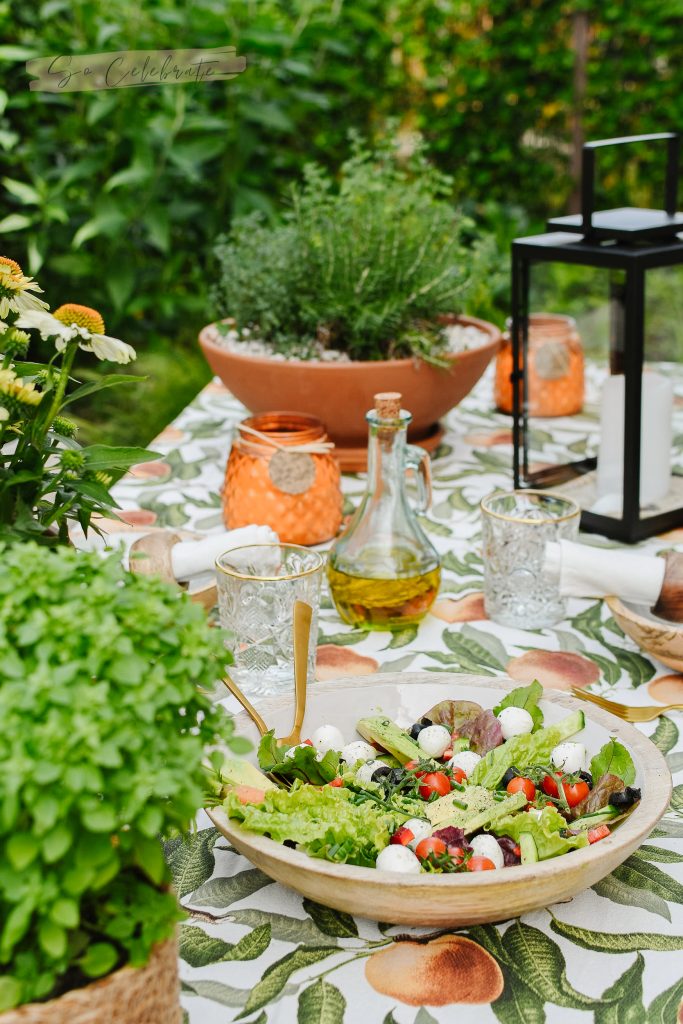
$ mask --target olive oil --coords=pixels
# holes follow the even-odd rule
[[[393,578],[375,578],[352,575],[342,571],[329,564],[327,572],[331,595],[342,620],[354,626],[366,629],[389,630],[399,629],[419,622],[430,608],[439,590],[441,572],[439,566],[416,575]]]

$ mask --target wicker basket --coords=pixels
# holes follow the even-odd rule
[[[181,1024],[176,939],[171,939],[156,947],[147,966],[137,969],[127,966],[83,988],[74,990],[48,1002],[27,1004],[19,1008],[0,1015],[0,1024]]]

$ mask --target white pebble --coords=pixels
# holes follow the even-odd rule
[[[343,746],[340,753],[341,759],[351,766],[358,761],[364,761],[375,757],[377,750],[364,740],[357,740],[349,743]]]
[[[522,708],[514,707],[507,707],[500,712],[497,717],[502,729],[504,741],[518,735],[530,734],[533,729],[533,721],[532,717],[528,711]]]
[[[341,751],[344,746],[344,738],[340,730],[335,725],[327,724],[319,727],[314,731],[311,737],[314,746],[324,754],[330,750]]]
[[[440,725],[431,725],[421,730],[417,738],[417,742],[420,747],[428,757],[437,758],[441,757],[445,751],[452,744],[452,738],[448,729]]]
[[[420,863],[415,855],[407,846],[389,845],[382,850],[377,857],[376,868],[381,871],[412,874],[418,874],[422,871]]]
[[[499,869],[504,867],[504,855],[499,845],[494,836],[487,834],[477,835],[469,841],[475,855],[485,857],[492,861],[496,868]]]
[[[458,752],[447,762],[447,767],[456,768],[460,768],[469,777],[481,759],[481,756],[473,751],[467,750]]]

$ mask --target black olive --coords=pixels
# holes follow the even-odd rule
[[[593,789],[593,778],[590,772],[585,771],[581,771],[579,774],[579,778],[584,781],[588,784],[589,788]]]
[[[426,727],[430,726],[434,724],[433,721],[426,717],[422,717],[420,720],[420,724]]]
[[[386,778],[386,781],[393,786],[399,785],[407,776],[407,772],[402,768],[394,768],[389,770],[389,774]]]
[[[381,780],[389,776],[392,770],[387,766],[382,766],[376,769],[375,769],[371,776],[371,781],[377,783]]]
[[[503,776],[499,785],[505,789],[512,779],[516,778],[518,773],[513,767],[507,769],[507,770]]]
[[[612,794],[609,801],[610,805],[616,809],[621,810],[626,810],[642,798],[640,789],[627,786],[623,791]]]
[[[428,727],[428,726],[421,723],[416,723],[411,726],[409,731],[409,735],[413,740],[417,740],[420,733],[424,729]]]
[[[295,849],[297,844],[294,841],[290,840],[284,840],[282,845],[292,849]]]

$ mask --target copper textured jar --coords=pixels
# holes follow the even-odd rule
[[[323,423],[314,416],[287,412],[270,412],[247,418],[239,424],[227,464],[223,497],[223,515],[227,528],[232,529],[251,524],[271,526],[282,542],[312,545],[329,540],[336,535],[342,520],[342,502],[339,465],[332,452],[334,446],[328,441]]]
[[[529,316],[528,360],[529,364],[527,368],[529,415],[547,417],[572,415],[581,412],[584,400],[584,354],[574,318],[557,314],[535,313]],[[506,413],[512,413],[513,397],[510,375],[512,371],[512,344],[509,329],[504,333],[502,346],[497,357],[495,381],[495,402],[498,409]]]

